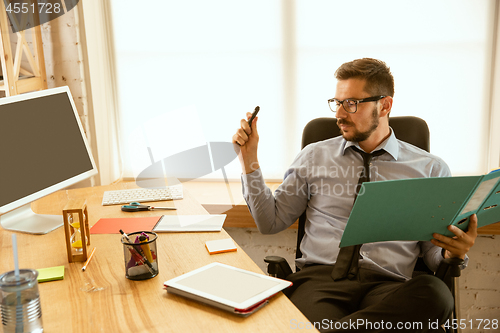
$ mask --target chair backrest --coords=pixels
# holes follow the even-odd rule
[[[430,139],[428,126],[424,120],[420,118],[411,116],[403,116],[399,117],[391,117],[389,120],[389,124],[394,131],[397,138],[414,145],[428,152],[430,151]],[[302,148],[308,145],[308,144],[332,138],[340,135],[340,130],[336,124],[337,118],[324,118],[317,118],[310,121],[304,128],[302,138]]]
[[[426,122],[421,118],[410,116],[404,116],[400,117],[389,117],[389,124],[394,131],[397,138],[401,140],[414,145],[428,152],[430,151],[430,139],[429,130]],[[302,138],[302,148],[312,143],[335,137],[340,135],[340,130],[336,124],[337,118],[317,118],[310,121],[304,128]],[[300,244],[304,235],[305,229],[306,214],[304,212],[299,218],[297,239],[296,258],[303,257],[300,248]]]

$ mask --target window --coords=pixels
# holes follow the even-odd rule
[[[137,2],[129,0],[112,0],[112,7],[117,66],[125,176],[135,176],[154,161],[214,141],[229,141],[239,125],[239,120],[259,104],[259,158],[266,180],[281,179],[286,169],[300,149],[301,132],[306,122],[317,117],[333,117],[326,101],[335,94],[334,70],[344,62],[363,57],[382,58],[391,68],[397,84],[392,116],[414,115],[427,120],[431,133],[431,152],[446,160],[454,175],[486,173],[488,142],[489,87],[492,45],[493,1],[434,1],[430,0],[415,2],[396,0],[366,1],[290,0],[276,1],[264,0],[248,2],[224,0],[144,1],[148,8],[137,8]],[[224,168],[229,178],[239,179],[241,170],[236,159]],[[219,170],[205,176],[209,178],[223,178]]]

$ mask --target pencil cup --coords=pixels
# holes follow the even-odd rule
[[[126,278],[133,280],[143,280],[155,277],[158,273],[157,248],[156,242],[157,238],[157,233],[145,231],[141,232],[140,231],[128,234],[130,241],[123,237],[121,240],[123,245],[124,253]]]
[[[29,269],[21,269],[17,277],[14,270],[0,275],[0,304],[2,319],[3,332],[43,332],[41,308],[37,278],[39,273],[35,270]]]

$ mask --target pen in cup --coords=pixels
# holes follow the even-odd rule
[[[151,264],[146,257],[142,254],[140,252],[134,245],[129,245],[129,250],[132,254],[135,259],[140,263],[144,264],[150,272],[151,274],[155,273]],[[126,233],[121,229],[120,228],[120,233],[126,238],[129,243],[132,243],[130,239]]]
[[[153,259],[149,245],[146,242],[149,240],[146,234],[144,233],[142,233],[136,240],[136,244],[138,240],[141,243],[146,243],[141,245],[140,245],[145,256],[150,262],[153,262]]]

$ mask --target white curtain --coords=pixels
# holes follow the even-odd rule
[[[121,178],[123,169],[120,145],[120,122],[119,101],[117,97],[117,88],[114,49],[115,51],[111,21],[110,0],[87,0],[79,2],[78,7],[81,15],[80,20],[86,23],[78,28],[83,29],[82,39],[87,57],[83,57],[84,61],[88,61],[88,74],[91,88],[88,92],[88,99],[95,123],[95,131],[92,135],[97,143],[97,155],[94,151],[94,157],[98,166],[101,185],[107,185]]]

